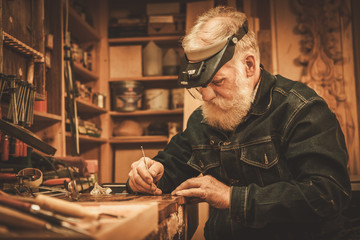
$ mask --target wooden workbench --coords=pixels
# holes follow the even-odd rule
[[[107,221],[113,221],[109,224],[105,224],[105,228],[99,228],[90,236],[82,235],[69,230],[59,229],[55,232],[46,231],[38,232],[16,230],[5,233],[0,233],[2,239],[144,239],[148,240],[157,239],[191,239],[198,225],[198,205],[191,203],[182,197],[176,197],[169,195],[156,196],[121,194],[114,194],[95,197],[88,194],[81,194],[77,203],[82,205],[92,211],[92,208],[103,209],[100,211],[117,215],[121,215],[119,220],[112,220],[108,217]]]

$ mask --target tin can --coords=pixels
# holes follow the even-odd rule
[[[143,87],[141,83],[137,81],[122,81],[120,82],[112,83],[111,85],[112,101],[112,110],[123,112],[121,111],[134,111],[140,109],[141,109],[141,107]]]
[[[145,91],[145,105],[146,109],[153,110],[164,110],[169,109],[169,90],[167,89],[148,89],[146,90]]]

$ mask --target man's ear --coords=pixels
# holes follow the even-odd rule
[[[253,55],[250,55],[246,56],[245,60],[245,64],[247,77],[251,77],[251,76],[255,75],[256,67],[255,63],[255,59]]]

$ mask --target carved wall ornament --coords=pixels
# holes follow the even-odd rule
[[[358,173],[357,152],[351,150],[359,147],[354,145],[358,141],[354,141],[355,131],[356,131],[353,116],[351,112],[351,99],[348,99],[346,92],[346,82],[344,78],[344,64],[347,64],[343,58],[342,45],[342,36],[341,32],[350,22],[350,9],[343,1],[337,0],[291,0],[292,6],[298,18],[298,23],[294,32],[302,35],[302,39],[300,43],[300,55],[295,61],[303,67],[302,75],[300,81],[312,87],[319,95],[325,99],[331,109],[336,115],[339,121],[345,136],[349,153],[349,164],[350,170],[353,174]]]

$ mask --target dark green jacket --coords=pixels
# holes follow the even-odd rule
[[[244,122],[240,124],[234,132],[226,133],[213,128],[204,121],[200,107],[190,117],[185,131],[175,136],[164,150],[154,158],[165,166],[165,172],[158,185],[165,193],[169,193],[186,179],[203,174],[209,174],[231,187],[231,207],[225,210],[211,209],[205,229],[205,235],[207,239],[318,239],[334,237],[342,225],[341,212],[349,203],[351,195],[350,183],[347,168],[348,156],[343,134],[335,115],[328,107],[325,101],[311,89],[302,83],[286,79],[280,75],[274,76],[262,69],[262,78],[252,107]]]

